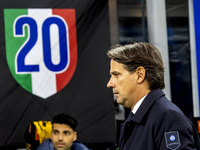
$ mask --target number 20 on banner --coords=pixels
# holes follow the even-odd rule
[[[55,72],[59,72],[64,70],[66,68],[68,61],[68,47],[67,30],[67,26],[64,21],[60,17],[56,16],[52,17],[50,17],[45,20],[42,25],[42,40],[43,58],[45,66],[51,71]],[[29,29],[29,34],[30,36],[19,51],[18,52],[16,56],[16,62],[17,68],[16,66],[17,73],[24,72],[39,72],[39,65],[26,65],[25,62],[25,57],[34,46],[35,45],[38,38],[38,29],[36,21],[33,18],[25,16],[21,16],[15,20],[14,27],[14,37],[18,37],[23,36],[25,31],[23,30],[25,25],[28,25]],[[59,34],[59,42],[58,42],[60,49],[60,61],[57,65],[52,62],[51,52],[50,31],[50,26],[55,24],[58,28]]]
[[[70,80],[74,73],[76,67],[77,61],[77,53],[76,32],[75,9],[5,9],[4,14],[6,41],[6,53],[8,65],[11,72],[14,77],[19,84],[28,91],[36,95],[41,97],[46,98],[56,93],[66,86]],[[11,24],[10,18],[14,21]],[[28,80],[28,83],[24,82],[24,80]],[[36,90],[39,89],[40,91]]]

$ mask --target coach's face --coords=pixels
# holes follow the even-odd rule
[[[124,105],[126,107],[131,108],[135,105],[136,101],[134,98],[137,91],[137,84],[138,76],[136,72],[132,73],[131,73],[124,68],[123,64],[117,62],[113,60],[111,60],[110,65],[110,73],[111,77],[108,83],[107,82],[107,87],[111,88],[113,89],[113,93],[117,100],[117,103]]]
[[[76,139],[77,137],[77,133],[68,125],[64,124],[54,123],[52,127],[52,131],[51,136],[52,144],[56,150],[70,150],[71,147],[73,143]]]

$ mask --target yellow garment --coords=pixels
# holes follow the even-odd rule
[[[37,132],[39,136],[39,138],[40,144],[47,139],[50,138],[51,133],[52,129],[52,126],[51,121],[33,121],[33,123],[35,126],[37,130]]]

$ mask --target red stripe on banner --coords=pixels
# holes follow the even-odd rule
[[[77,45],[76,28],[75,10],[76,9],[53,9],[52,12],[54,15],[58,15],[62,17],[66,22],[68,26],[69,40],[69,44],[70,60],[69,65],[66,71],[60,74],[57,74],[56,77],[57,91],[59,91],[68,84],[68,83],[72,77],[75,71],[77,63]]]

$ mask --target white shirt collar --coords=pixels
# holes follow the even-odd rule
[[[139,108],[143,101],[147,95],[146,95],[138,101],[134,107],[132,111],[133,114],[137,113],[136,112]]]

